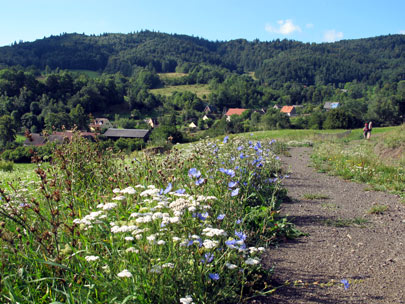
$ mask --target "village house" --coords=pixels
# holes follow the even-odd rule
[[[225,114],[227,122],[228,121],[230,121],[232,115],[243,115],[241,114],[247,110],[248,109],[240,108],[230,108]]]
[[[42,146],[46,144],[47,143],[54,143],[59,144],[71,142],[72,138],[73,138],[74,132],[70,131],[59,132],[55,131],[50,135],[43,135],[36,133],[30,133],[26,135],[27,139],[24,141],[23,145],[26,146]],[[95,133],[89,132],[79,132],[80,136],[87,139],[94,140],[96,137]]]
[[[340,104],[338,103],[340,102],[325,102],[324,106],[323,108],[328,111],[329,110],[338,108]]]
[[[285,115],[292,117],[290,116],[294,116],[296,115],[296,111],[294,106],[283,106],[280,111],[282,113],[287,114]]]
[[[149,118],[144,120],[151,128],[155,128],[158,124],[158,122],[156,118]]]
[[[105,118],[96,118],[90,123],[89,127],[92,132],[99,132],[103,130],[104,129],[112,128],[113,126],[109,119]]]

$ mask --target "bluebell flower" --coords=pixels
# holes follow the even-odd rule
[[[256,145],[258,148],[262,148],[261,143],[259,140]]]
[[[226,215],[225,214],[221,214],[217,216],[218,221],[219,220],[223,220],[224,219]]]
[[[227,143],[229,139],[229,136],[225,136],[224,141],[223,139],[223,143]]]
[[[182,194],[183,194],[187,191],[184,189],[179,189],[175,191],[175,193]]]
[[[169,193],[172,189],[172,184],[170,183],[168,183],[168,185],[166,189],[164,190],[163,194],[165,194]]]
[[[236,222],[236,224],[240,224],[242,222],[239,218]]]
[[[189,240],[187,244],[188,247],[192,245],[193,245],[194,241],[193,240]]]
[[[210,279],[215,280],[219,280],[220,276],[219,278],[219,274],[215,273],[210,273],[209,275]]]
[[[239,182],[231,181],[228,183],[228,188],[234,188],[238,183]]]
[[[276,160],[280,160],[280,157],[278,156],[275,157]]]
[[[237,188],[231,192],[231,197],[237,196],[239,193],[240,188]]]
[[[348,281],[349,280],[343,279],[342,278],[341,282],[344,286],[344,289],[347,290],[348,289],[350,285]]]
[[[243,146],[240,146],[236,149],[239,151],[241,151],[243,148]]]
[[[244,159],[245,157],[245,156],[242,151],[239,156],[241,158],[239,159]]]

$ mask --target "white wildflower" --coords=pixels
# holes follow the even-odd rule
[[[150,272],[153,273],[161,273],[162,266],[160,265],[155,265],[151,268]]]
[[[162,265],[162,268],[174,268],[174,264],[172,263],[166,263]]]
[[[91,261],[95,261],[99,259],[99,257],[97,256],[87,256],[86,255],[85,260],[89,262]]]
[[[238,266],[234,264],[228,263],[225,264],[225,265],[227,268],[233,270],[231,269],[235,269],[239,267]]]
[[[130,247],[126,249],[126,252],[131,253],[139,253],[139,249],[138,251],[137,249],[133,247]]]
[[[110,210],[117,207],[117,204],[115,203],[107,203],[102,207],[104,211],[105,210]]]
[[[127,198],[124,196],[120,196],[122,195],[112,198],[112,200],[124,200]]]
[[[128,236],[124,238],[126,242],[127,241],[133,241],[134,239],[134,237]]]
[[[159,245],[164,245],[166,242],[164,240],[160,240],[156,243]]]
[[[127,269],[124,269],[123,271],[117,274],[118,277],[125,278],[125,277],[128,278],[132,277],[131,271],[130,273]]]
[[[219,243],[218,241],[212,240],[206,239],[208,240],[204,240],[203,245],[205,248],[210,249],[216,247]]]
[[[113,188],[113,193],[118,194],[116,193],[120,193],[121,190],[119,188],[115,188],[114,190]]]
[[[120,193],[125,194],[135,194],[136,192],[136,190],[132,187],[128,187],[120,191]]]
[[[245,262],[245,264],[250,265],[256,265],[260,263],[260,260],[259,260],[255,258],[248,258]]]
[[[193,300],[191,296],[187,295],[186,297],[182,298],[180,298],[180,303],[183,304],[194,304]]]
[[[173,242],[178,242],[182,239],[178,237],[174,237],[172,238]]]

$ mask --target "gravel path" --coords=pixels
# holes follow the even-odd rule
[[[290,171],[290,178],[284,181],[291,201],[284,204],[281,211],[303,232],[308,235],[281,244],[275,249],[269,250],[263,261],[267,267],[275,267],[274,280],[281,285],[276,293],[268,297],[254,300],[254,303],[318,303],[332,304],[343,303],[366,304],[390,304],[405,303],[405,204],[401,203],[397,196],[381,192],[367,191],[367,186],[317,172],[309,167],[311,148],[291,148],[291,157],[284,157],[283,162]],[[374,204],[387,205],[389,209],[381,215],[367,213]],[[327,196],[327,199],[303,199],[306,194]],[[345,279],[351,284],[346,290],[340,282]],[[282,284],[287,280],[291,281],[289,285]]]

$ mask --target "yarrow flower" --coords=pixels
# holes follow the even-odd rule
[[[182,298],[180,298],[180,303],[183,304],[194,304],[193,300],[191,296],[187,295],[186,297]]]
[[[100,258],[97,256],[87,256],[86,255],[85,260],[89,262],[98,260]]]
[[[132,277],[131,271],[130,273],[127,269],[124,269],[123,271],[117,274],[118,277],[123,278],[128,278]]]

